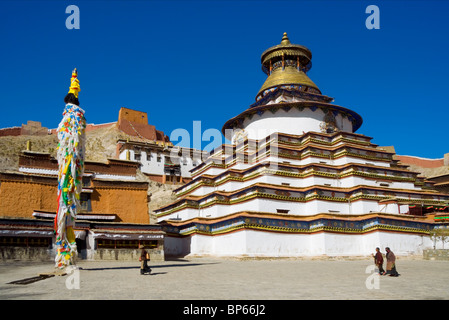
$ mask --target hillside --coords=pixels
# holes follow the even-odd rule
[[[20,136],[10,136],[0,137],[0,171],[18,171],[18,162],[19,156],[23,150],[26,150],[27,145],[27,141],[31,141],[31,150],[37,152],[50,153],[51,157],[56,157],[56,149],[58,140],[56,135],[38,136],[31,136],[24,135]],[[124,139],[131,138],[135,140],[137,137],[131,137],[117,129],[116,124],[86,132],[86,161],[107,162],[107,158],[116,158],[116,143],[118,139]],[[166,185],[156,182],[150,180],[138,170],[137,179],[141,181],[147,181],[149,184],[148,193],[150,200],[149,205],[150,223],[155,223],[156,221],[152,211],[158,208],[174,201],[175,197],[172,191],[179,186],[173,185]]]
[[[407,165],[409,170],[415,172],[420,173],[420,176],[427,178],[430,178],[438,176],[445,175],[449,174],[449,166],[444,164],[446,160],[445,159],[449,157],[449,153],[444,155],[444,158],[438,159],[432,159],[422,158],[414,156],[406,156],[395,154],[392,158],[400,161],[400,164]],[[378,149],[383,150],[390,152],[395,152],[394,146],[379,146]]]
[[[418,172],[423,176],[427,178],[431,178],[435,177],[449,174],[449,167],[447,166],[443,166],[436,168],[427,168],[414,164],[406,164],[409,166],[408,169],[414,172]]]
[[[56,157],[56,149],[58,140],[56,135],[38,136],[20,135],[22,136],[10,136],[0,137],[0,170],[18,170],[18,158],[21,152],[27,148],[27,141],[31,141],[31,150],[37,152],[50,153],[52,157]],[[86,145],[86,161],[93,161],[107,162],[107,159],[115,157],[116,147],[116,142],[118,138],[126,138],[126,135],[118,131],[114,123],[113,125],[88,132],[86,135],[87,140]]]
[[[33,151],[49,153],[53,156],[57,155],[56,154],[56,149],[58,142],[57,137],[53,135],[47,136],[10,136],[0,137],[0,171],[11,170],[18,170],[18,162],[19,156],[24,149],[26,151],[27,141],[31,141]]]

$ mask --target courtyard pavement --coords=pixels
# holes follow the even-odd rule
[[[26,284],[11,284],[11,282],[35,277],[39,274],[53,272],[53,263],[13,261],[0,262],[0,300],[7,300],[177,300],[308,300],[312,299],[351,300],[444,299],[449,299],[449,261],[425,260],[418,258],[397,257],[397,267],[400,277],[379,276],[373,272],[373,262],[371,258],[297,259],[258,259],[200,258],[196,257],[150,263],[153,272],[149,275],[140,275],[140,266],[138,261],[78,261],[79,269],[63,276],[57,275]]]

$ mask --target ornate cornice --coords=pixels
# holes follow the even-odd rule
[[[449,201],[449,195],[430,191],[426,191],[380,187],[374,186],[360,185],[348,188],[332,187],[317,185],[302,188],[289,186],[282,186],[264,183],[258,183],[230,192],[218,191],[214,191],[208,194],[200,196],[187,196],[155,211],[157,217],[162,217],[187,208],[200,209],[206,208],[217,204],[226,205],[232,205],[259,198],[291,202],[307,202],[317,200],[345,203],[361,200],[366,200],[378,202],[388,199],[393,199],[394,201],[412,204],[421,204],[443,206],[447,205]],[[416,195],[421,198],[411,198],[410,195]]]
[[[290,234],[312,234],[322,232],[326,232],[348,234],[364,234],[376,231],[393,232],[428,235],[434,226],[434,222],[430,220],[418,220],[414,218],[402,218],[391,215],[385,215],[378,213],[369,214],[362,216],[335,216],[324,214],[313,216],[290,216],[272,215],[268,213],[259,212],[255,213],[247,212],[240,212],[225,217],[209,219],[196,218],[181,222],[168,220],[162,224],[162,230],[169,236],[182,237],[197,234],[211,236],[216,236],[233,232],[246,230],[263,231]]]
[[[203,186],[217,187],[229,181],[245,182],[265,175],[271,175],[289,177],[301,179],[313,176],[327,177],[331,179],[340,179],[353,176],[359,176],[371,180],[393,182],[411,182],[416,185],[420,185],[424,184],[423,178],[417,178],[418,173],[408,171],[400,169],[376,167],[371,165],[351,163],[335,167],[329,165],[313,163],[301,166],[293,165],[277,164],[277,170],[270,169],[271,163],[265,162],[244,170],[229,169],[228,171],[212,176],[208,175],[197,177],[190,182],[174,191],[178,197],[182,197]],[[385,172],[389,172],[394,175],[386,175]],[[403,176],[403,174],[408,174],[412,176]],[[385,174],[380,174],[381,170]]]

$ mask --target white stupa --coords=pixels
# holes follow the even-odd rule
[[[449,195],[436,192],[418,173],[410,171],[393,158],[394,154],[370,142],[372,138],[356,133],[362,123],[361,116],[349,109],[332,104],[333,99],[324,95],[307,74],[311,66],[311,52],[303,46],[292,44],[284,33],[281,44],[271,47],[261,55],[262,69],[268,76],[256,97],[256,102],[247,109],[224,124],[222,132],[233,143],[216,149],[207,160],[192,170],[193,180],[175,191],[178,197],[175,202],[155,211],[158,219],[167,234],[164,249],[168,255],[262,256],[343,256],[372,254],[375,248],[389,246],[397,254],[419,253],[432,244],[428,236],[435,222],[427,215],[412,215],[413,206],[446,206],[449,201]]]

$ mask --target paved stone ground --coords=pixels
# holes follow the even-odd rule
[[[152,275],[140,275],[139,262],[121,261],[79,261],[79,289],[68,289],[65,281],[76,280],[75,275],[56,276],[27,284],[9,284],[9,282],[37,276],[42,273],[55,271],[51,263],[33,262],[0,262],[0,299],[5,300],[42,299],[49,300],[72,299],[95,300],[101,299],[178,300],[257,300],[360,299],[365,300],[376,299],[449,299],[449,261],[424,260],[419,258],[406,258],[398,257],[397,264],[400,277],[380,276],[365,272],[372,264],[372,258],[344,259],[231,259],[193,258],[151,263]]]

